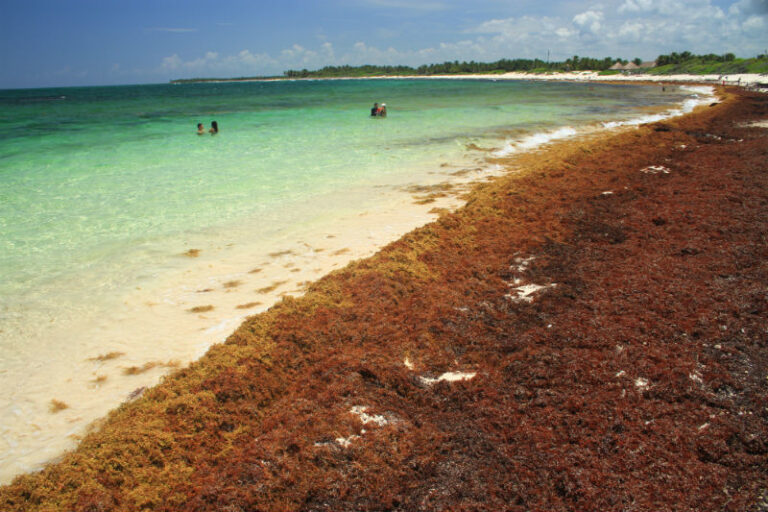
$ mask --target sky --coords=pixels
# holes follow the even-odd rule
[[[687,51],[695,53],[733,53],[740,57],[753,57],[768,50],[768,0],[258,0],[0,0],[0,88],[163,83],[176,78],[280,75],[288,69],[317,69],[327,65],[417,65],[457,60],[490,62],[503,58],[548,58],[561,61],[571,56],[652,60],[660,54]]]

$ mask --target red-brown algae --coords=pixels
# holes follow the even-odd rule
[[[287,298],[266,312],[248,319],[228,340],[111,414],[99,431],[87,436],[76,450],[37,474],[23,476],[0,490],[2,510],[735,510],[758,510],[768,488],[767,282],[768,156],[765,131],[744,124],[768,116],[767,97],[743,92],[689,116],[601,137],[555,145],[550,150],[516,157],[515,166],[528,170],[478,186],[463,208],[403,237],[369,259],[357,261],[312,284],[302,298]],[[509,300],[511,288],[527,285],[548,286],[526,300]],[[660,164],[671,172],[640,172]]]

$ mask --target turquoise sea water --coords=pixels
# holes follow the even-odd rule
[[[575,128],[636,117],[642,107],[678,104],[691,95],[689,91],[625,85],[469,80],[344,80],[190,84],[0,91],[0,383],[3,390],[0,413],[0,481],[45,460],[51,453],[40,451],[40,445],[76,431],[94,415],[90,409],[72,410],[77,419],[51,420],[46,404],[79,366],[101,346],[104,353],[114,349],[105,336],[101,340],[71,326],[101,322],[128,291],[149,285],[165,273],[182,271],[189,262],[178,255],[191,248],[270,243],[306,223],[334,222],[337,212],[353,215],[382,199],[385,191],[432,181],[443,165],[481,167],[487,153],[473,148],[509,149],[514,143],[569,126]],[[387,102],[388,119],[371,119],[368,114],[373,102]],[[203,122],[207,129],[213,119],[219,123],[220,134],[196,136],[196,123]],[[106,402],[120,395],[133,384],[125,382]],[[133,334],[122,329],[121,337],[130,339]],[[103,403],[103,395],[90,398]]]
[[[504,130],[542,131],[559,125],[578,124],[630,114],[636,107],[670,100],[670,96],[654,89],[625,86],[445,80],[441,81],[333,81],[141,86],[0,92],[0,281],[1,313],[16,297],[57,278],[123,255],[138,246],[147,246],[241,218],[258,216],[270,222],[281,222],[284,207],[374,176],[419,164],[446,147],[454,149],[467,141],[502,138]],[[366,113],[374,99],[388,102],[390,115],[386,120],[369,120]],[[196,123],[217,120],[222,131],[217,137],[195,136]]]

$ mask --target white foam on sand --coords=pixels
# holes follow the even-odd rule
[[[356,406],[351,408],[350,412],[358,417],[363,424],[366,425],[372,423],[376,424],[378,426],[384,426],[390,422],[385,416],[381,415],[371,415],[366,412],[369,408],[366,406]]]
[[[445,372],[436,378],[424,377],[419,377],[419,379],[423,384],[428,385],[433,385],[439,382],[445,381],[450,383],[473,379],[476,375],[476,372]]]
[[[526,258],[519,257],[515,258],[514,262],[515,264],[510,267],[510,269],[521,273],[527,270],[531,263],[535,260],[535,256],[530,256]]]
[[[679,89],[687,91],[694,95],[692,98],[685,99],[679,107],[672,108],[662,113],[645,115],[635,118],[627,120],[606,122],[602,124],[606,128],[615,128],[625,126],[638,126],[644,124],[663,121],[664,120],[692,112],[696,107],[717,101],[713,88],[709,86],[683,86]]]
[[[663,112],[659,113],[641,115],[624,120],[602,122],[602,128],[611,129],[636,126],[665,120],[692,112],[697,107],[717,101],[713,87],[705,85],[684,85],[679,88],[690,93],[692,97],[685,99],[682,103]],[[518,140],[510,140],[501,148],[493,152],[491,156],[499,158],[507,157],[519,152],[531,151],[554,142],[574,137],[578,135],[583,135],[595,130],[595,127],[582,127],[578,129],[571,126],[565,126],[553,130],[535,133]]]
[[[742,124],[741,126],[744,127],[748,128],[752,127],[761,128],[768,128],[768,120],[763,120],[759,121],[756,121]]]
[[[502,148],[494,152],[492,156],[499,157],[505,157],[518,152],[531,150],[555,141],[565,139],[576,135],[577,131],[573,127],[567,126],[552,131],[536,133],[526,137],[518,141],[510,141]]]
[[[390,419],[383,415],[372,415],[365,412],[370,408],[367,406],[353,406],[349,412],[357,417],[363,425],[367,425],[374,424],[375,426],[382,427],[392,422]],[[366,429],[361,429],[360,432],[361,435],[353,434],[346,437],[336,437],[333,442],[316,442],[315,446],[320,447],[329,446],[335,444],[343,448],[349,448],[356,440],[360,439],[362,435],[366,433]]]
[[[638,377],[634,382],[636,389],[641,392],[646,390],[649,389],[650,385],[648,380],[644,378],[640,377]]]
[[[557,286],[556,284],[546,285],[540,285],[531,283],[531,284],[516,286],[511,290],[512,293],[505,295],[506,298],[515,302],[523,302],[532,303],[534,299],[534,295],[544,289]]]
[[[639,171],[646,174],[657,174],[661,173],[664,174],[668,174],[672,171],[670,169],[664,166],[656,165],[648,166]]]

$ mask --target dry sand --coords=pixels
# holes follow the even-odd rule
[[[757,74],[701,75],[679,74],[673,75],[629,74],[601,75],[597,72],[591,71],[582,71],[580,72],[537,74],[533,73],[515,72],[500,74],[470,75],[459,75],[433,76],[428,78],[446,78],[528,80],[563,81],[618,82],[691,83],[701,83],[717,85],[734,85],[749,86],[759,84],[768,85],[768,76]]]

